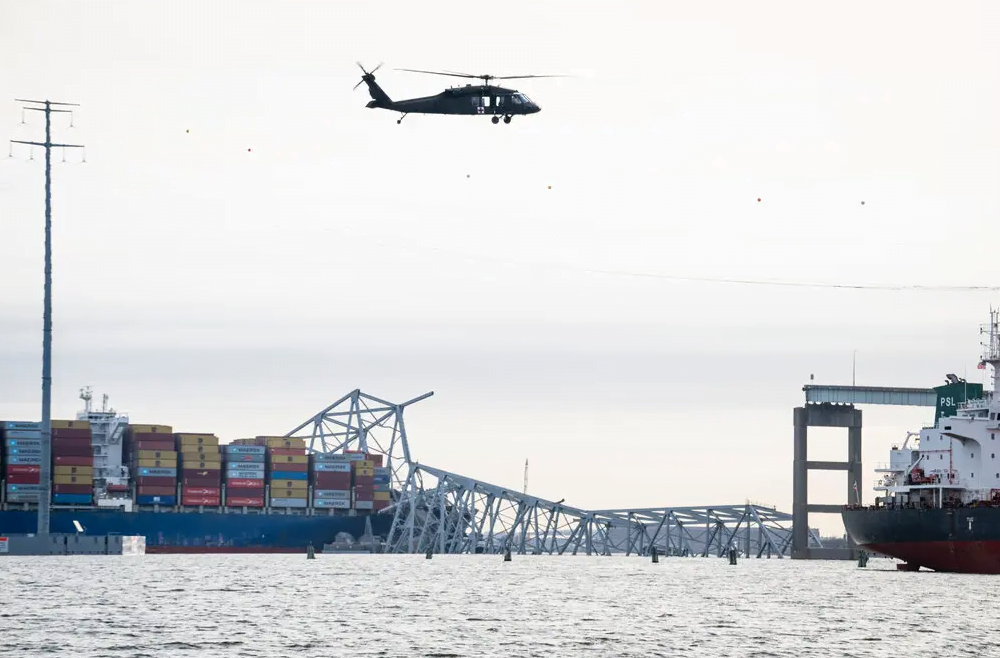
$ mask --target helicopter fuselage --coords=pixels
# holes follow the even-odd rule
[[[490,85],[468,85],[461,87],[453,87],[433,96],[395,101],[375,98],[366,105],[370,108],[386,109],[407,114],[413,113],[430,114],[509,116],[534,114],[540,111],[540,107],[519,91]]]

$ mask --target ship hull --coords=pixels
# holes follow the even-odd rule
[[[986,507],[971,507],[951,509],[851,509],[842,511],[842,518],[847,532],[854,542],[865,549],[903,560],[912,566],[920,566],[934,571],[979,574],[1000,574],[1000,508]]]
[[[52,510],[50,517],[50,531],[54,533],[75,533],[74,519],[82,525],[86,535],[120,534],[145,536],[147,553],[292,553],[305,552],[310,543],[318,552],[324,544],[334,542],[339,533],[347,533],[356,539],[364,535],[366,518],[370,518],[372,533],[376,536],[387,536],[392,520],[392,515],[347,516],[264,514],[226,514],[215,512],[170,512],[103,510]],[[8,510],[0,512],[0,534],[28,534],[37,531],[37,511]]]

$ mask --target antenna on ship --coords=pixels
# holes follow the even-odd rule
[[[36,534],[49,535],[50,507],[52,487],[51,454],[51,394],[52,290],[52,274],[51,153],[52,148],[84,148],[80,145],[53,143],[51,139],[51,113],[72,113],[77,104],[23,99],[14,100],[28,105],[22,105],[22,110],[39,111],[45,113],[45,142],[10,140],[11,144],[15,143],[43,147],[45,152],[45,198],[43,322],[42,395],[41,428],[42,433],[40,479],[42,490],[39,497]]]
[[[990,323],[981,327],[981,334],[988,334],[988,342],[982,343],[983,348],[983,356],[980,364],[980,368],[985,368],[986,363],[993,367],[993,395],[996,396],[1000,391],[1000,355],[1000,310],[996,310],[991,307],[990,312]]]
[[[92,395],[92,391],[91,387],[87,386],[81,389],[79,397],[84,401],[85,405],[85,413],[90,414],[91,410]]]

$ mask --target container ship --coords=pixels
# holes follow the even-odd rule
[[[1000,311],[991,311],[990,323],[982,327],[989,338],[979,369],[992,368],[993,390],[959,403],[954,415],[938,417],[933,427],[909,433],[902,445],[891,447],[889,464],[880,465],[874,506],[851,505],[844,508],[842,518],[849,535],[860,547],[902,560],[901,569],[917,570],[922,567],[936,571],[983,574],[1000,574],[1000,439],[1000,387]]]
[[[130,424],[128,416],[107,408],[107,396],[101,410],[92,409],[89,389],[81,393],[86,408],[73,420],[51,420],[51,533],[76,533],[78,522],[86,534],[103,535],[113,534],[145,536],[147,553],[236,553],[305,552],[310,545],[318,552],[325,545],[350,545],[358,539],[370,544],[387,535],[392,521],[390,471],[381,454],[346,451],[335,453],[310,453],[303,438],[260,436],[223,443],[212,433],[175,432],[170,425]],[[38,500],[48,489],[41,480],[42,430],[39,422],[0,421],[0,535],[36,533]]]

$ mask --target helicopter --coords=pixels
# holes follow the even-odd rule
[[[396,121],[399,125],[408,113],[455,115],[490,116],[493,124],[498,124],[501,119],[508,125],[514,116],[534,114],[542,109],[521,91],[501,87],[490,84],[490,80],[505,80],[564,76],[538,75],[506,76],[480,75],[442,71],[429,71],[410,69],[394,69],[399,71],[482,80],[484,84],[478,85],[467,84],[463,87],[451,87],[433,96],[393,101],[376,82],[374,74],[381,67],[381,63],[369,72],[357,61],[363,73],[361,81],[356,84],[354,90],[365,82],[372,98],[367,107],[399,112],[403,115]]]

